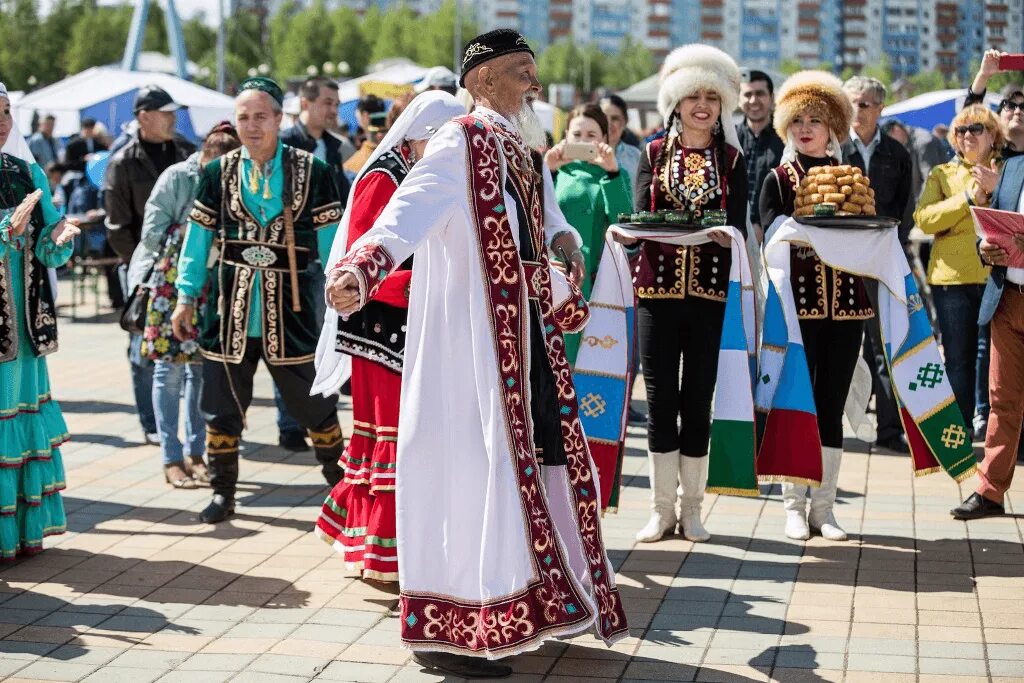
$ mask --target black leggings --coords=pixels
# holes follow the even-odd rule
[[[678,449],[683,456],[704,457],[709,446],[711,406],[716,380],[718,355],[726,303],[693,297],[682,299],[638,299],[639,350],[648,399],[648,447],[651,452],[670,452]]]
[[[839,321],[832,319],[803,320],[799,321],[813,390],[818,425],[822,446],[840,448],[843,444],[843,411],[861,349],[864,321],[859,320]]]

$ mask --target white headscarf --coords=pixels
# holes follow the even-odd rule
[[[23,160],[31,166],[37,163],[24,137],[21,135],[12,112],[11,130],[5,143],[0,151]],[[0,97],[4,98],[9,100],[9,92],[4,83],[0,82]]]
[[[327,273],[347,252],[349,225],[357,189],[364,175],[382,155],[407,141],[419,141],[428,139],[442,126],[453,118],[466,114],[466,109],[455,97],[443,91],[427,91],[415,97],[398,118],[361,169],[352,184],[347,207],[340,222],[332,246],[328,262],[322,265]],[[316,378],[310,391],[311,395],[319,393],[326,397],[335,393],[351,374],[351,357],[336,351],[338,313],[328,306],[316,351]]]

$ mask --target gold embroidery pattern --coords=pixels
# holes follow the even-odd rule
[[[709,285],[706,289],[701,283],[700,279],[702,259],[702,250],[700,246],[695,246],[690,251],[690,264],[687,291],[690,295],[710,300],[725,302],[727,292],[725,284],[718,285],[718,280],[728,283],[728,277],[722,278],[720,273],[711,272],[708,277]],[[711,265],[712,269],[719,267]]]
[[[342,211],[340,202],[335,202],[313,210],[313,223],[315,227],[324,227],[339,222],[342,216]]]
[[[793,245],[791,253],[791,262],[796,259],[805,260],[812,260],[814,271],[814,277],[813,292],[814,304],[810,307],[806,304],[807,292],[800,292],[801,282],[793,283],[794,276],[791,275],[791,285],[799,319],[824,319],[828,318],[827,305],[828,301],[826,286],[826,268],[811,247]]]
[[[676,247],[674,278],[670,287],[659,286],[641,287],[636,287],[636,294],[638,298],[659,299],[682,299],[686,297],[686,289],[683,282],[686,261],[689,248],[685,246]],[[649,267],[654,268],[654,264],[652,261]],[[642,254],[641,258],[646,258],[647,254]],[[635,274],[632,281],[636,282]]]
[[[832,268],[832,295],[831,307],[832,317],[837,320],[865,320],[873,317],[874,313],[870,305],[865,308],[854,308],[858,300],[857,293],[859,277],[834,268]],[[847,296],[848,306],[843,305],[843,296]]]
[[[263,273],[264,282],[263,291],[265,297],[264,308],[264,342],[268,358],[277,359],[283,358],[284,350],[281,341],[281,315],[282,297],[278,296],[281,282],[280,273],[267,271]]]
[[[189,214],[189,220],[204,228],[213,230],[216,226],[218,216],[217,212],[204,205],[198,200],[196,200]]]

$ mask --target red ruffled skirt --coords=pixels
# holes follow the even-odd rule
[[[395,470],[401,375],[368,360],[353,357],[351,382],[354,430],[340,463],[346,471],[343,480],[336,485],[325,500],[316,527],[316,534],[343,555],[347,568],[360,572],[362,578],[391,582],[398,580],[398,566],[395,500]]]

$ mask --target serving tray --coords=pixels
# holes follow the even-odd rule
[[[795,218],[798,222],[815,227],[830,228],[876,230],[896,228],[900,223],[899,219],[881,216],[802,216]]]

